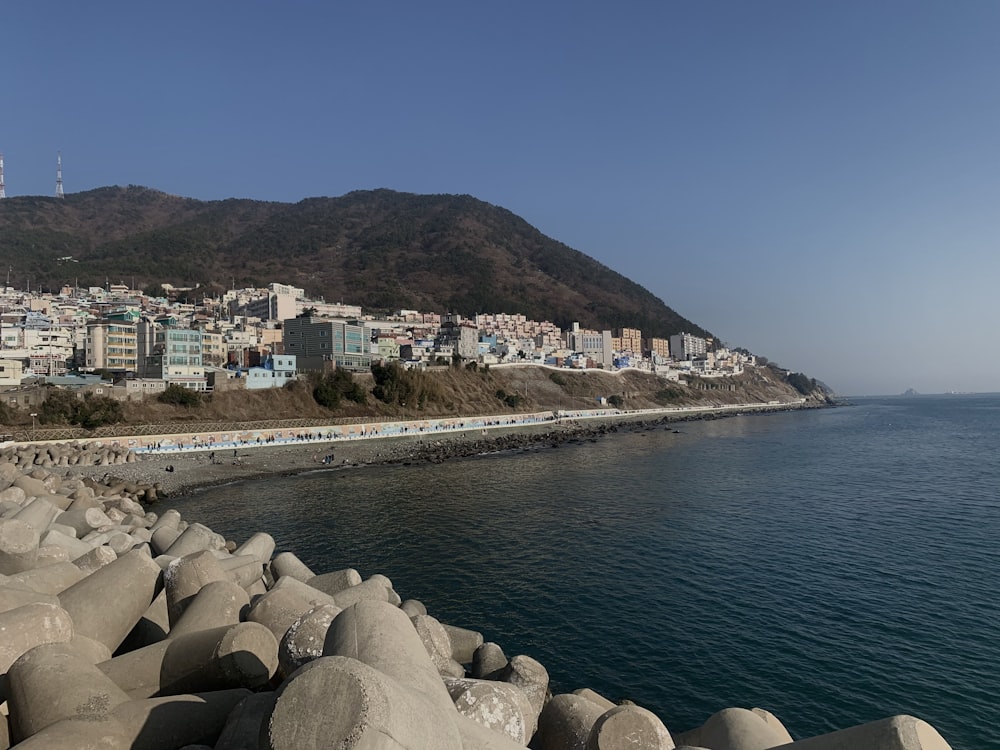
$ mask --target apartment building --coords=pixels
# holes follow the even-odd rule
[[[707,340],[687,333],[682,333],[670,336],[670,354],[676,361],[689,361],[706,355],[707,351]]]
[[[170,384],[174,384],[195,390],[207,390],[207,382],[204,367],[201,330],[178,328],[159,328],[154,331],[152,353],[146,357],[142,371],[143,377],[163,380]]]
[[[371,330],[365,322],[356,320],[328,319],[305,317],[285,320],[283,324],[283,343],[284,353],[296,356],[299,370],[321,370],[333,363],[338,367],[355,371],[368,371],[371,366]]]
[[[642,354],[642,334],[640,329],[626,328],[614,329],[612,336],[617,341],[614,347],[616,351],[627,352],[638,354]]]
[[[133,322],[104,320],[88,323],[85,344],[85,368],[90,370],[103,369],[115,372],[134,372],[137,368],[137,355],[136,324]]]

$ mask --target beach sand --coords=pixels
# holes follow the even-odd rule
[[[199,488],[264,477],[296,474],[318,469],[419,461],[433,462],[498,450],[511,450],[541,442],[556,443],[582,436],[602,435],[615,427],[607,425],[550,424],[492,429],[485,434],[480,430],[459,431],[443,434],[331,441],[295,442],[277,445],[269,444],[214,450],[214,462],[210,460],[213,450],[187,451],[182,453],[138,454],[134,463],[105,466],[72,466],[65,469],[65,473],[77,473],[99,479],[106,476],[138,483],[157,485],[161,498],[189,493]],[[325,464],[323,458],[331,455],[334,460]]]
[[[750,405],[743,409],[724,408],[711,412],[693,410],[665,414],[661,411],[644,413],[626,412],[582,420],[569,419],[556,422],[443,432],[344,440],[249,444],[236,448],[218,448],[214,452],[208,449],[153,454],[137,453],[135,462],[105,466],[75,466],[64,468],[63,473],[77,473],[100,480],[107,477],[156,486],[160,498],[189,493],[200,488],[264,477],[297,474],[317,469],[425,461],[435,462],[492,452],[550,445],[581,439],[596,439],[617,431],[638,428],[675,429],[677,422],[728,417],[744,412],[762,412],[801,408],[801,404]],[[322,462],[325,456],[333,456],[330,463]]]

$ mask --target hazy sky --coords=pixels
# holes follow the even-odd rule
[[[0,17],[0,152],[4,153],[7,196],[54,193],[56,151],[62,151],[65,192],[134,183],[201,200],[239,197],[290,202],[377,187],[421,193],[466,193],[514,211],[539,229],[641,283],[683,315],[729,341],[825,381],[842,394],[1000,390],[997,294],[1000,264],[1000,2],[777,1],[520,2],[295,2],[175,0],[168,2],[6,2]]]

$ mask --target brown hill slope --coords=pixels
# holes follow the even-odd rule
[[[12,283],[57,288],[65,284],[96,285],[120,281],[138,286],[168,282],[177,286],[201,285],[199,293],[278,281],[304,287],[308,294],[379,310],[409,308],[474,314],[478,312],[522,312],[531,318],[551,320],[564,327],[575,321],[594,328],[639,327],[647,335],[664,336],[683,331],[706,336],[708,332],[675,312],[649,291],[589,257],[545,235],[509,211],[465,195],[416,195],[385,190],[359,191],[335,198],[311,198],[292,205],[236,199],[208,202],[171,196],[145,187],[109,187],[55,198],[17,197],[0,201],[0,259],[13,269]]]
[[[769,368],[750,368],[742,375],[731,378],[707,380],[692,377],[673,384],[649,373],[626,371],[615,374],[598,371],[570,371],[532,366],[471,369],[464,367],[447,367],[414,374],[429,397],[420,405],[383,403],[372,396],[372,375],[354,376],[368,395],[364,405],[344,400],[339,407],[330,411],[316,404],[306,381],[292,388],[271,391],[216,393],[203,405],[194,409],[165,405],[151,398],[142,404],[128,404],[128,421],[134,423],[167,423],[179,420],[238,422],[259,420],[262,413],[273,419],[353,420],[463,416],[553,410],[593,409],[598,406],[598,398],[621,397],[623,409],[648,409],[669,406],[717,406],[746,403],[797,402],[802,395]],[[820,391],[809,397],[813,404],[829,403]]]

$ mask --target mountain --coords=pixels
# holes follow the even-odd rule
[[[478,312],[517,312],[566,327],[575,320],[590,328],[640,327],[644,334],[663,337],[684,331],[703,336],[712,335],[674,311],[648,290],[582,253],[548,237],[511,212],[467,195],[418,195],[387,190],[357,191],[335,198],[312,198],[293,204],[237,199],[209,202],[174,196],[144,187],[106,187],[67,195],[62,199],[26,196],[0,200],[0,261],[8,266],[13,285],[57,289],[63,285],[102,286],[108,281],[143,287],[165,281],[179,287],[201,285],[199,294],[278,281],[305,288],[307,295],[383,311],[403,308],[473,315]]]

